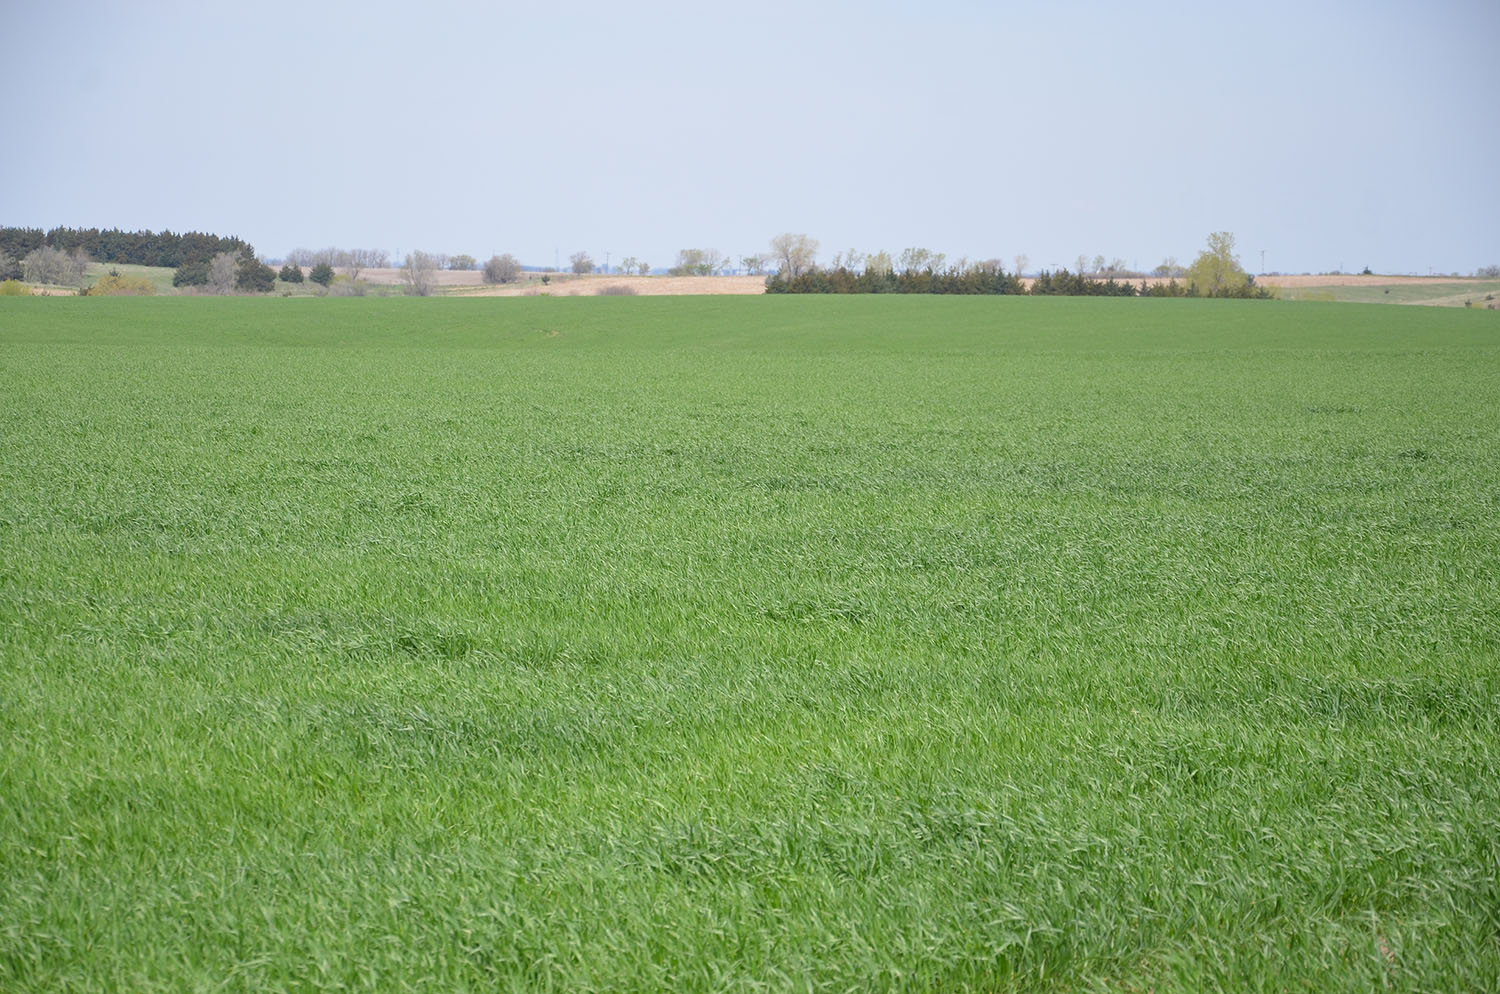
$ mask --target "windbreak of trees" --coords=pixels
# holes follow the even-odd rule
[[[1065,268],[1055,273],[1043,270],[1032,282],[1030,293],[1036,295],[1097,296],[1126,296],[1147,295],[1139,292],[1137,287],[1127,282],[1116,281],[1112,276],[1102,280],[1077,273],[1071,273]]]
[[[1273,295],[1248,277],[1244,282],[1207,287],[1174,279],[1156,282],[1117,280],[1112,277],[1100,279],[1062,269],[1057,272],[1043,271],[1033,279],[1030,288],[1016,276],[1003,272],[978,269],[910,270],[903,272],[868,270],[857,273],[843,267],[833,270],[814,269],[788,280],[775,273],[766,280],[767,293],[824,293],[959,294],[982,295],[1023,294],[1046,296],[1161,297],[1206,297],[1268,299]]]
[[[1106,265],[1102,256],[1095,257],[1092,276],[1085,272],[1089,259],[1079,256],[1079,271],[1042,271],[1027,287],[1018,274],[1027,257],[1017,256],[1017,275],[1007,274],[996,259],[973,264],[963,262],[944,268],[945,256],[925,249],[905,249],[895,261],[886,253],[839,253],[832,268],[819,268],[813,261],[818,243],[804,235],[782,235],[772,240],[773,257],[781,265],[766,281],[767,293],[824,293],[1013,294],[1128,297],[1197,297],[1269,299],[1272,292],[1255,284],[1254,278],[1245,272],[1234,252],[1235,236],[1226,232],[1213,232],[1191,267],[1183,269],[1170,260],[1158,268],[1158,275],[1169,276],[1166,282],[1115,278],[1127,272],[1121,261]]]
[[[49,248],[71,254],[79,252],[98,262],[177,268],[187,261],[210,258],[222,252],[254,252],[250,244],[236,237],[223,237],[197,232],[180,234],[169,231],[156,232],[146,231],[127,232],[117,229],[85,229],[55,228],[44,232],[38,228],[0,227],[0,252],[19,260],[42,248]]]
[[[837,294],[872,293],[901,294],[1025,294],[1025,286],[1015,277],[997,268],[989,269],[974,267],[964,269],[952,268],[940,272],[930,269],[899,271],[869,267],[857,272],[843,265],[831,270],[812,268],[790,278],[777,273],[767,278],[767,293],[814,293]]]

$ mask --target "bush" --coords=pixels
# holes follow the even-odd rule
[[[122,276],[117,272],[112,272],[81,292],[81,295],[96,296],[154,296],[157,290],[153,282],[143,277]]]
[[[320,262],[313,266],[308,276],[308,280],[329,288],[336,275],[332,267],[326,262]]]
[[[288,283],[296,283],[301,284],[304,280],[304,276],[300,267],[294,264],[288,263],[282,267],[277,277],[282,281]]]
[[[32,290],[20,281],[12,278],[0,282],[0,296],[28,296],[32,295]]]
[[[626,285],[612,285],[601,288],[597,291],[597,295],[606,296],[630,296],[637,295],[638,291],[633,287]]]
[[[460,254],[449,258],[447,262],[447,268],[451,271],[471,271],[478,268],[477,260],[472,256],[465,254]]]
[[[517,281],[521,278],[522,266],[516,258],[509,254],[493,256],[483,267],[483,282],[494,284],[503,284]]]

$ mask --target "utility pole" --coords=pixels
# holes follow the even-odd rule
[[[1264,276],[1266,272],[1265,265],[1265,256],[1266,250],[1260,250],[1261,260],[1260,275]]]

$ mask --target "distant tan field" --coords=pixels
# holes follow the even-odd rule
[[[439,286],[475,296],[522,296],[546,293],[556,296],[579,295],[597,295],[603,288],[619,286],[632,288],[640,295],[763,294],[765,276],[724,276],[706,277],[634,276],[619,274],[576,275],[565,273],[550,274],[550,284],[542,285],[540,273],[528,273],[520,283],[501,285],[484,284],[480,271],[443,271],[436,273],[436,281]],[[1257,276],[1256,282],[1267,287],[1298,289],[1332,287],[1416,286],[1454,283],[1455,277],[1432,277],[1338,274]],[[397,285],[402,282],[400,270],[395,268],[362,270],[361,278],[373,284]]]
[[[624,288],[627,293],[632,290],[638,295],[755,295],[765,293],[765,276],[729,276],[697,277],[602,275],[597,274],[588,276],[554,275],[549,285],[542,285],[539,279],[499,286],[487,286],[463,294],[481,296],[525,296],[545,294],[556,296],[592,296],[607,292],[613,288]]]
[[[1256,276],[1256,282],[1262,286],[1288,288],[1310,288],[1344,286],[1362,287],[1399,285],[1406,286],[1415,286],[1452,283],[1456,281],[1454,277],[1432,277],[1336,274],[1317,275],[1292,275]]]
[[[528,273],[519,283],[500,285],[485,284],[479,271],[445,271],[436,273],[436,284],[456,294],[466,296],[525,296],[547,294],[554,296],[594,296],[611,287],[628,287],[640,295],[762,294],[766,288],[764,276],[723,276],[707,277],[635,276],[619,274],[548,274],[551,280],[544,286],[539,273]],[[400,269],[364,269],[359,277],[373,284],[396,285],[402,282]]]
[[[482,273],[476,270],[463,271],[438,270],[434,275],[436,284],[443,287],[477,286],[482,285]],[[362,269],[359,274],[359,278],[369,283],[379,285],[398,285],[403,282],[400,268],[376,268],[374,269]],[[346,269],[340,267],[335,271],[346,274]]]
[[[444,271],[436,273],[436,282],[445,295],[497,297],[537,296],[595,296],[612,292],[645,296],[678,295],[759,295],[765,293],[764,276],[688,277],[553,273],[544,285],[541,273],[527,273],[519,283],[500,285],[485,284],[479,271]],[[1326,274],[1261,276],[1257,282],[1276,291],[1282,299],[1443,306],[1465,306],[1495,309],[1500,291],[1500,282],[1457,277]],[[402,282],[399,268],[363,269],[360,277],[371,284],[395,286]],[[1139,282],[1141,277],[1129,278],[1130,283]],[[1022,281],[1029,287],[1032,279]]]

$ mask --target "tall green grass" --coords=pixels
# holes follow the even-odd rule
[[[1012,299],[610,298],[483,300],[96,300],[0,301],[0,990],[66,990],[1479,990],[1500,987],[1500,341],[1487,314],[1349,305]]]

